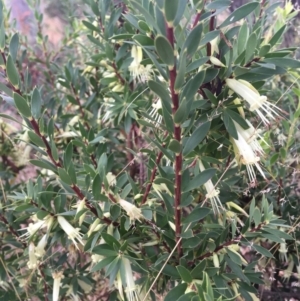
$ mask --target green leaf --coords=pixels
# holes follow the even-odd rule
[[[6,39],[5,32],[4,23],[1,17],[0,24],[0,49],[3,51],[5,47],[5,42],[6,44],[5,37]],[[1,1],[0,3],[2,3]]]
[[[16,62],[17,54],[19,46],[19,37],[18,33],[16,33],[12,36],[9,47],[9,52],[12,58],[14,63]]]
[[[14,87],[19,88],[19,76],[18,71],[14,63],[12,56],[9,54],[7,59],[6,66],[6,70],[8,78],[10,82]]]
[[[168,150],[169,149],[175,153],[180,153],[181,151],[181,144],[177,141],[179,140],[172,139],[169,144],[168,146]]]
[[[178,68],[175,82],[174,87],[175,91],[179,92],[182,87],[184,83],[185,76],[186,70],[186,58],[187,54],[185,50],[182,54],[181,52],[179,63],[179,68]]]
[[[112,256],[117,256],[119,255],[117,251],[116,251],[110,246],[106,244],[101,244],[93,248],[93,253],[100,255],[109,257]]]
[[[210,82],[218,75],[219,71],[219,69],[212,68],[208,68],[207,70],[206,68],[205,77],[203,81],[203,84]]]
[[[178,271],[182,280],[187,283],[191,283],[193,280],[193,279],[188,269],[187,270],[184,266],[180,266],[180,265],[175,268],[178,270]]]
[[[45,145],[42,139],[35,133],[31,131],[28,131],[28,135],[31,141],[35,144],[40,147],[45,148]]]
[[[255,32],[253,32],[250,36],[247,42],[245,52],[245,63],[247,63],[253,56],[254,55],[257,42],[257,36]]]
[[[249,34],[249,30],[248,23],[244,21],[242,26],[240,28],[237,43],[238,56],[239,55],[245,50],[246,44],[248,40]]]
[[[183,191],[186,192],[197,188],[199,189],[201,185],[203,185],[204,184],[214,176],[216,172],[216,169],[212,168],[209,168],[200,173],[196,176],[190,181],[188,183],[186,188],[183,188]]]
[[[164,10],[163,10],[166,20],[170,27],[173,27],[173,22],[175,19],[177,13],[179,0],[165,0],[164,3]]]
[[[82,23],[84,26],[92,31],[94,31],[100,33],[100,28],[95,26],[91,23],[87,21],[83,20]]]
[[[197,264],[195,268],[192,270],[191,274],[194,279],[202,279],[203,275],[203,271],[205,270],[206,266],[206,260],[202,260],[199,264]]]
[[[182,48],[183,50],[181,51],[187,50],[187,54],[189,57],[193,56],[199,45],[201,38],[203,28],[202,23],[200,23],[195,27],[194,27],[187,37]]]
[[[169,292],[166,296],[164,300],[165,301],[171,301],[178,300],[179,297],[185,294],[186,289],[187,287],[187,283],[183,283],[178,285],[170,291]]]
[[[245,120],[245,119],[240,116],[242,115],[240,115],[234,111],[230,110],[231,109],[226,109],[226,113],[236,122],[243,128],[248,130],[249,126]]]
[[[14,92],[13,95],[14,101],[17,108],[20,114],[28,118],[32,117],[31,116],[31,111],[29,106],[26,101],[22,96],[17,93]]]
[[[0,82],[0,90],[6,94],[11,97],[13,96],[13,91],[4,84]]]
[[[273,235],[286,240],[294,240],[294,238],[290,235],[282,231],[276,229],[264,228],[263,228],[262,232],[267,232],[272,234]]]
[[[275,46],[276,44],[280,39],[284,33],[286,28],[286,24],[282,26],[274,35],[269,42],[269,43],[271,46]]]
[[[112,256],[108,257],[103,259],[94,266],[91,270],[91,272],[95,272],[100,270],[108,265],[116,259],[116,257]]]
[[[230,135],[232,137],[237,140],[238,140],[238,134],[234,124],[230,116],[227,112],[226,109],[223,113],[223,119],[226,129]]]
[[[96,174],[95,178],[93,179],[92,190],[93,195],[96,200],[99,200],[101,197],[102,183],[102,179],[99,174]]]
[[[265,44],[267,45],[263,45],[259,50],[259,56],[262,57],[263,57],[268,54],[271,48],[271,45],[269,44]]]
[[[58,173],[59,177],[62,181],[68,185],[72,185],[73,184],[71,179],[69,175],[67,173],[63,168],[58,167]]]
[[[183,153],[184,156],[188,154],[195,149],[206,136],[210,128],[211,123],[208,121],[204,123],[197,128],[188,139],[184,146]]]
[[[218,35],[219,37],[220,31],[218,30],[214,30],[216,31],[211,31],[205,34],[202,39],[199,46],[201,46],[205,45],[209,42],[216,38]]]
[[[158,54],[161,59],[164,63],[170,67],[173,67],[174,65],[174,51],[170,43],[164,36],[160,35],[158,35],[155,40],[155,47]]]
[[[33,159],[29,161],[30,163],[43,169],[47,169],[52,171],[56,173],[57,171],[55,166],[51,163],[43,159],[40,159],[38,160]]]
[[[147,23],[141,20],[139,20],[138,23],[139,28],[143,31],[148,32],[152,31],[151,30],[147,24]]]
[[[254,244],[252,246],[253,249],[262,255],[270,258],[273,258],[273,256],[271,252],[264,248],[258,245]]]
[[[225,19],[225,21],[218,27],[222,28],[238,21],[244,18],[254,11],[259,5],[259,2],[252,2],[241,6],[237,9]]]
[[[275,65],[276,66],[284,68],[294,68],[292,69],[300,68],[300,61],[292,58],[288,58],[282,57],[284,58],[266,58],[262,61],[265,63],[270,63]]]
[[[240,279],[248,284],[250,283],[249,279],[246,277],[243,271],[239,265],[231,260],[228,255],[225,255],[224,258],[230,268],[232,272],[233,273],[234,273],[236,277],[240,278]]]
[[[145,35],[139,34],[137,34],[133,36],[132,39],[136,41],[136,42],[142,46],[154,46],[154,40],[149,37]]]
[[[204,207],[200,207],[195,209],[183,220],[183,224],[188,224],[192,222],[195,222],[201,220],[207,216],[211,211],[211,209],[209,208]]]
[[[166,102],[170,104],[171,102],[171,98],[167,88],[159,82],[151,80],[149,80],[148,83],[149,88],[156,94],[157,94],[159,98],[160,98]]]
[[[41,115],[41,111],[42,101],[41,96],[39,90],[35,87],[32,94],[31,101],[31,108],[32,116],[36,119],[38,119]]]
[[[189,112],[187,112],[187,102],[185,97],[181,102],[179,107],[175,113],[173,119],[175,124],[179,124],[183,123],[186,119],[187,116]]]
[[[216,0],[210,3],[206,6],[206,9],[213,10],[219,9],[227,7],[231,5],[231,1],[229,0]]]
[[[106,243],[112,247],[114,247],[115,244],[118,248],[122,245],[114,238],[114,237],[104,232],[103,231],[101,235],[102,237],[105,241]]]

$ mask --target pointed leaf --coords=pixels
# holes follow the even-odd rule
[[[244,18],[254,11],[259,5],[259,2],[252,2],[242,6],[237,9],[231,14],[227,17],[227,18],[219,27],[221,28],[227,26],[240,20]]]
[[[41,96],[39,90],[35,87],[32,94],[31,101],[31,108],[32,116],[36,119],[38,119],[40,117],[41,113],[41,109],[42,101]]]
[[[187,283],[191,283],[193,280],[193,279],[189,271],[190,270],[187,270],[184,266],[180,266],[180,265],[175,268],[178,270],[178,271],[182,280]]]
[[[200,208],[195,209],[183,220],[183,224],[189,224],[189,223],[198,221],[206,217],[211,211],[211,209],[209,208],[204,207],[200,207]]]
[[[171,301],[178,300],[180,296],[184,295],[185,292],[187,287],[187,283],[183,283],[179,285],[178,285],[170,291],[169,292],[166,296],[164,300],[165,301]]]
[[[6,70],[8,78],[10,82],[14,87],[18,88],[19,86],[19,76],[18,71],[14,63],[12,56],[9,54],[7,59],[6,66]]]
[[[70,177],[64,169],[60,168],[58,168],[58,171],[59,177],[61,180],[62,181],[68,185],[72,185],[73,184],[71,179]]]
[[[188,139],[184,146],[183,153],[184,156],[188,154],[197,147],[200,143],[206,136],[210,128],[211,123],[208,121],[207,121],[197,128]]]
[[[17,108],[20,114],[28,118],[32,117],[31,116],[31,111],[29,107],[29,106],[26,101],[22,96],[17,93],[14,92],[13,95],[14,101]]]
[[[14,63],[16,62],[17,54],[19,46],[19,37],[18,33],[16,33],[12,36],[9,47],[9,52],[12,58]]]

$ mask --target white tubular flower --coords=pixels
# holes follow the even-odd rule
[[[61,227],[68,236],[73,242],[77,249],[78,249],[77,241],[83,245],[84,245],[83,241],[82,240],[82,235],[79,231],[79,230],[74,228],[63,216],[57,216],[58,223],[59,223]]]
[[[93,263],[97,263],[101,261],[101,260],[105,258],[103,255],[95,254],[94,253],[91,257]],[[101,237],[100,241],[98,245],[104,244],[105,242],[103,238]]]
[[[41,257],[44,256],[45,252],[45,248],[47,244],[47,234],[45,234],[39,242],[37,246],[35,248],[35,254],[37,257]]]
[[[117,285],[116,285],[120,295],[122,301],[124,301],[125,300],[123,292],[122,281],[120,272],[118,272],[117,275],[116,280],[117,278]]]
[[[10,287],[8,283],[7,282],[0,279],[0,286],[4,291],[8,291],[8,290]]]
[[[91,291],[93,287],[85,282],[79,279],[77,280],[80,287],[81,287],[85,294],[88,294],[90,291],[91,293]]]
[[[97,230],[95,229],[97,229],[100,222],[100,219],[96,218],[92,224],[91,224],[87,233],[87,234],[89,238],[91,234]]]
[[[144,66],[140,64],[143,58],[142,48],[134,45],[131,50],[131,55],[133,59],[132,63],[130,64],[128,68],[132,77],[136,80],[138,80],[141,82],[145,82],[150,79],[150,76],[152,72],[152,65],[148,65]]]
[[[204,185],[207,192],[206,197],[208,199],[211,201],[211,205],[214,212],[214,214],[218,214],[221,211],[218,209],[224,210],[224,208],[219,198],[219,189],[216,189],[214,185],[211,180],[208,180]],[[199,165],[200,171],[204,171],[205,169],[205,168],[201,160],[199,160]]]
[[[70,298],[69,301],[80,301],[80,300],[79,296],[75,294],[73,289],[73,285],[71,285],[67,286],[69,285],[65,286],[69,288],[68,289],[66,293],[66,297],[67,296]]]
[[[254,152],[256,154],[260,155],[264,155],[264,151],[258,141],[257,138],[258,137],[262,140],[268,145],[266,141],[259,135],[260,130],[255,129],[252,125],[247,119],[246,121],[249,127],[248,129],[243,129],[238,123],[234,122],[235,127],[237,131],[244,139],[250,146]]]
[[[259,116],[265,125],[267,125],[270,123],[267,117],[272,118],[270,119],[275,119],[274,115],[279,115],[273,108],[280,110],[277,106],[267,101],[267,97],[263,95],[260,95],[258,91],[248,82],[243,80],[226,79],[226,83],[231,90],[232,90],[245,100],[249,105],[250,111],[255,111]]]
[[[64,277],[63,275],[63,271],[59,271],[61,272],[56,272],[52,273],[52,276],[54,280],[53,285],[53,301],[59,301],[59,293],[60,289],[61,281]]]
[[[28,238],[32,236],[40,229],[45,227],[46,225],[46,224],[45,220],[40,220],[35,223],[29,223],[28,227],[22,228],[24,229],[19,229],[19,231],[26,230],[28,231],[26,232],[20,236],[20,238],[24,238],[22,237]]]
[[[294,266],[294,262],[291,256],[289,256],[289,263],[287,269],[284,270],[279,272],[279,276],[280,276],[285,280],[283,281],[287,281],[291,276],[293,271]]]
[[[255,183],[256,181],[256,176],[253,168],[254,164],[264,178],[266,178],[263,171],[260,166],[258,162],[260,161],[260,158],[256,155],[251,147],[239,132],[238,130],[238,140],[234,139],[235,138],[230,138],[233,144],[234,150],[236,156],[236,160],[240,163],[246,165],[247,172],[251,183]]]
[[[82,201],[81,199],[76,205],[73,206],[77,208],[76,213],[77,214],[81,211],[85,209],[86,208],[85,197]],[[81,214],[79,218],[79,225],[81,226],[84,220],[86,213],[85,211],[85,213]]]
[[[219,53],[218,43],[219,41],[219,36],[217,36],[217,37],[210,41],[211,47],[211,54],[213,55],[215,51],[218,55]]]
[[[152,105],[152,109],[149,113],[149,115],[154,119],[149,121],[152,122],[153,122],[155,126],[156,127],[160,126],[160,125],[162,121],[162,117],[160,113],[158,113],[158,110],[162,109],[162,104],[160,99],[158,99],[155,104],[154,102]]]
[[[136,220],[140,221],[144,218],[142,214],[141,213],[141,209],[136,207],[136,206],[126,201],[126,200],[121,199],[120,198],[119,203],[121,206],[126,212],[129,217],[131,222]]]
[[[116,177],[112,172],[108,172],[106,175],[106,178],[108,182],[109,186],[115,186],[116,184]]]
[[[285,261],[285,262],[289,261],[287,259],[287,253],[286,242],[282,243],[280,243],[279,253],[279,257],[281,261]]]
[[[220,60],[213,56],[209,57],[211,63],[214,65],[221,67],[226,67]]]
[[[27,265],[29,269],[33,269],[37,268],[38,264],[38,262],[37,258],[35,254],[35,247],[33,243],[31,242],[29,245],[29,250],[28,254],[29,256],[29,260],[27,264]]]
[[[122,260],[122,265],[121,269],[123,268],[124,273],[125,277],[126,284],[124,283],[123,282],[123,287],[125,287],[125,289],[126,297],[128,301],[138,301],[139,299],[139,297],[137,291],[137,287],[133,278],[133,275],[130,262],[128,259],[123,257]]]

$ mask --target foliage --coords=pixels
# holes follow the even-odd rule
[[[35,296],[42,300],[88,300],[89,295],[101,300],[188,300],[257,300],[255,286],[264,283],[258,270],[259,260],[278,257],[287,262],[287,244],[300,234],[294,231],[298,222],[290,217],[298,212],[297,194],[292,190],[291,171],[298,169],[298,138],[295,134],[298,126],[300,88],[296,84],[300,62],[292,58],[295,47],[278,49],[289,20],[294,14],[287,4],[281,12],[277,4],[254,1],[237,9],[221,22],[216,18],[230,6],[230,1],[143,0],[109,1],[86,1],[84,21],[71,18],[71,29],[61,50],[69,55],[70,59],[48,51],[47,38],[39,34],[42,55],[38,55],[20,36],[5,27],[6,20],[1,8],[0,23],[0,61],[4,78],[0,85],[2,98],[19,112],[23,129],[18,136],[9,131],[9,123],[14,117],[1,113],[1,147],[2,165],[11,167],[1,173],[1,219],[0,295],[7,300],[24,300]],[[37,168],[37,178],[18,184],[14,180],[14,176],[28,161]],[[254,254],[254,260],[247,262],[240,251],[248,247]],[[297,247],[293,241],[291,262],[298,267]],[[36,77],[26,66],[44,66]],[[272,242],[279,252],[269,251],[267,245]],[[283,16],[272,25],[270,21],[275,14]],[[280,96],[283,87],[291,88]],[[40,23],[43,16],[36,14]],[[284,79],[282,86],[275,84]]]

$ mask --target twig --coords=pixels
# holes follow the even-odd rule
[[[160,152],[159,153],[157,156],[154,167],[153,167],[149,182],[148,183],[146,187],[145,194],[144,192],[143,198],[141,204],[142,206],[146,202],[152,186],[153,182],[154,181],[157,169],[157,164],[158,166],[163,156],[163,154],[164,153]],[[162,147],[166,147],[164,146],[167,144],[163,143]]]

